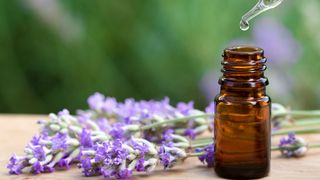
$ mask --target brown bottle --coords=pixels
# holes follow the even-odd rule
[[[224,49],[224,53],[223,69],[222,68],[223,76],[218,80],[221,87],[220,93],[216,96],[215,101],[216,105],[214,127],[215,149],[215,170],[218,175],[225,178],[240,179],[249,179],[260,178],[268,175],[270,167],[270,120],[271,100],[266,94],[266,87],[268,80],[264,76],[266,58],[262,49],[253,47],[242,46]]]

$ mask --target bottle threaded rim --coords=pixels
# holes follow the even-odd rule
[[[226,59],[233,58],[235,58],[239,60],[259,60],[263,58],[264,58],[264,51],[262,48],[250,46],[245,45],[241,45],[239,46],[235,46],[227,48],[224,51],[223,57]]]

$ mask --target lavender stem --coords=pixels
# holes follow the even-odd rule
[[[320,128],[306,128],[308,129],[304,129],[290,130],[291,129],[287,130],[282,130],[276,131],[272,133],[272,136],[281,135],[285,135],[289,133],[302,134],[307,134],[318,133],[320,132]]]
[[[164,121],[158,122],[143,126],[139,129],[144,130],[146,130],[151,129],[157,127],[161,125],[174,123],[187,121],[191,119],[199,118],[210,117],[214,115],[212,114],[203,114],[199,115],[187,116],[181,118],[177,118]]]
[[[303,117],[320,117],[320,110],[316,110],[306,111],[294,110],[296,111],[291,111],[276,113],[272,114],[272,118],[281,117],[283,117],[289,115],[302,118]]]

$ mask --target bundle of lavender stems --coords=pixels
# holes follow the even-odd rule
[[[206,132],[211,132],[212,128],[214,112],[214,104],[212,103],[203,111],[194,108],[193,102],[180,102],[175,107],[170,104],[168,97],[160,101],[136,101],[132,99],[127,99],[123,102],[119,102],[114,98],[105,96],[97,92],[88,98],[89,110],[78,110],[76,115],[72,115],[65,109],[56,114],[49,114],[49,120],[38,121],[41,127],[39,133],[32,138],[25,148],[23,156],[12,155],[7,166],[10,174],[30,173],[34,174],[47,173],[63,169],[69,169],[72,164],[77,164],[84,176],[93,176],[102,175],[106,179],[127,179],[133,176],[133,172],[141,172],[150,173],[157,167],[161,166],[165,169],[171,168],[191,157],[196,157],[208,167],[213,167],[214,153],[214,144],[211,133],[209,137],[197,137]],[[298,157],[304,155],[309,147],[319,147],[319,144],[309,145],[301,138],[294,135],[301,133],[318,133],[320,129],[314,128],[308,128],[293,130],[289,128],[300,126],[320,124],[320,121],[302,120],[306,118],[320,118],[320,111],[293,111],[278,104],[273,104],[272,118],[273,128],[273,135],[284,135],[289,133],[288,137],[281,138],[279,145],[271,148],[274,150],[280,150],[284,157]]]

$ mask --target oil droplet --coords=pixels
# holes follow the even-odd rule
[[[249,22],[244,20],[241,20],[240,23],[240,29],[243,31],[247,31],[249,28]]]

